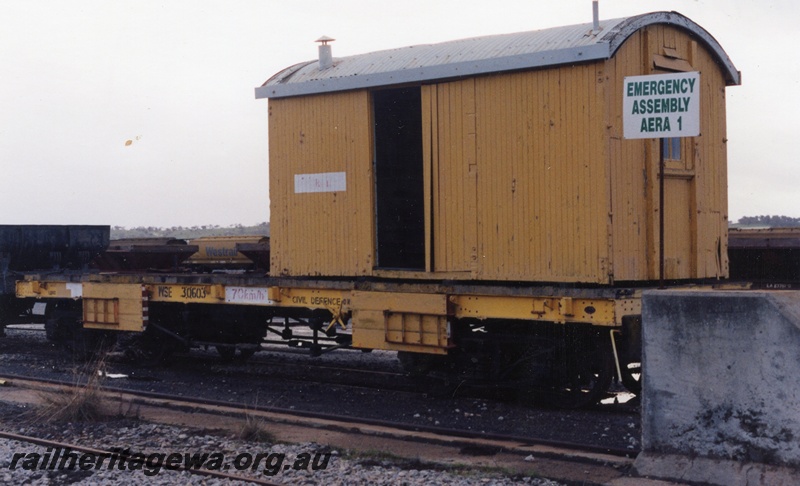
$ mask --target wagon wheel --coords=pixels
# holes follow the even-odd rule
[[[602,399],[609,387],[613,378],[613,363],[605,353],[596,352],[580,357],[575,356],[575,367],[571,366],[555,385],[548,389],[544,394],[548,403],[559,408],[581,408],[596,404]]]
[[[523,358],[522,365],[518,367],[516,374],[520,385],[519,394],[523,400],[536,402],[558,408],[574,409],[586,407],[597,403],[604,396],[610,385],[614,375],[614,367],[611,355],[598,343],[586,336],[558,336],[537,340],[537,349],[529,350]]]
[[[45,323],[46,339],[60,343],[71,356],[74,361],[82,362],[91,360],[111,348],[114,342],[114,336],[96,330],[84,329],[79,319],[73,313],[56,311]]]
[[[221,358],[225,361],[233,361],[235,360],[243,362],[247,361],[251,357],[256,353],[256,349],[252,348],[238,348],[238,356],[236,346],[232,345],[217,345],[215,347]]]
[[[153,328],[148,328],[144,333],[133,335],[121,342],[126,358],[138,365],[145,368],[151,368],[160,366],[168,363],[170,357],[175,350],[174,343],[162,336],[157,335],[158,331]]]
[[[436,368],[436,360],[430,355],[400,351],[397,354],[397,358],[404,372],[410,376],[415,377],[423,377],[427,375]]]
[[[164,341],[154,340],[146,340],[134,349],[133,355],[136,363],[145,368],[152,368],[168,364],[170,358],[174,350],[174,348]]]

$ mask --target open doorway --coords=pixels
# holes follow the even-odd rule
[[[421,91],[419,87],[373,91],[373,100],[375,140],[375,178],[377,245],[377,267],[382,268],[425,270],[425,243],[424,198],[422,137]]]

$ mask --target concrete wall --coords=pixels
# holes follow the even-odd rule
[[[643,451],[635,464],[640,474],[718,484],[800,484],[800,292],[666,290],[646,292],[643,299]]]

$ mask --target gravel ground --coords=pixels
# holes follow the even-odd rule
[[[481,396],[454,396],[413,391],[387,391],[329,383],[314,364],[324,362],[361,370],[400,371],[399,365],[393,353],[336,352],[317,358],[288,353],[260,353],[247,363],[223,363],[211,349],[207,352],[193,351],[190,356],[178,357],[169,368],[142,369],[122,362],[108,362],[107,373],[120,373],[127,378],[105,381],[110,386],[313,411],[342,412],[355,417],[402,421],[410,425],[427,425],[630,449],[633,456],[639,449],[639,415],[593,411],[566,411],[539,409]],[[318,444],[276,445],[243,442],[198,431],[130,422],[49,426],[22,425],[18,423],[19,409],[4,414],[0,401],[0,427],[11,432],[41,436],[101,449],[105,447],[125,447],[145,455],[157,453],[222,453],[231,473],[238,473],[231,462],[240,454],[286,454],[283,466],[292,464],[300,453],[331,454],[326,468],[314,471],[282,469],[273,476],[263,474],[263,464],[255,476],[276,483],[305,484],[559,484],[539,479],[501,476],[475,472],[434,470],[410,463],[397,463],[383,457],[349,457],[346,451],[330,451]],[[31,471],[22,469],[20,459],[16,470],[8,470],[14,453],[29,452],[45,454],[45,448],[0,440],[0,484],[153,484],[229,484],[226,480],[161,469],[157,475],[146,475],[143,470]],[[70,381],[83,380],[81,365],[68,361],[62,351],[45,340],[42,332],[7,330],[8,337],[0,337],[0,371]]]
[[[184,428],[136,422],[128,420],[94,423],[44,424],[19,423],[19,417],[26,415],[24,409],[0,402],[0,427],[7,431],[105,450],[130,449],[131,456],[120,471],[119,462],[109,469],[107,460],[97,469],[80,470],[79,466],[69,471],[69,459],[65,459],[65,469],[43,470],[37,468],[45,454],[56,454],[41,446],[0,439],[0,482],[5,484],[56,485],[66,484],[89,485],[108,485],[124,483],[130,485],[189,484],[193,485],[236,484],[240,482],[165,469],[170,454],[209,454],[203,467],[227,469],[229,473],[244,475],[277,483],[290,484],[365,485],[427,485],[432,484],[455,485],[508,485],[521,484],[556,486],[561,483],[539,478],[504,476],[497,472],[483,472],[464,469],[444,470],[436,467],[378,456],[350,456],[344,451],[332,450],[316,443],[294,444],[272,444],[264,442],[249,442]],[[251,464],[259,454],[264,458],[253,472]],[[11,469],[14,456],[18,456],[15,469]]]

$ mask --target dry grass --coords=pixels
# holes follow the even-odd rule
[[[41,394],[43,404],[33,414],[34,421],[47,423],[66,422],[90,422],[99,420],[107,415],[100,391],[100,383],[105,365],[105,360],[102,356],[88,366],[87,373],[89,377],[86,383],[74,387],[64,393],[48,394]]]
[[[248,409],[244,416],[244,420],[240,427],[236,436],[238,439],[251,442],[268,443],[275,443],[275,437],[273,433],[268,430],[266,421],[260,417],[256,416],[254,412]],[[259,398],[257,396],[253,407],[255,408]]]
[[[267,430],[266,423],[263,419],[257,417],[250,413],[246,413],[242,424],[236,437],[242,440],[251,442],[268,443],[275,443],[275,437],[273,433]]]

